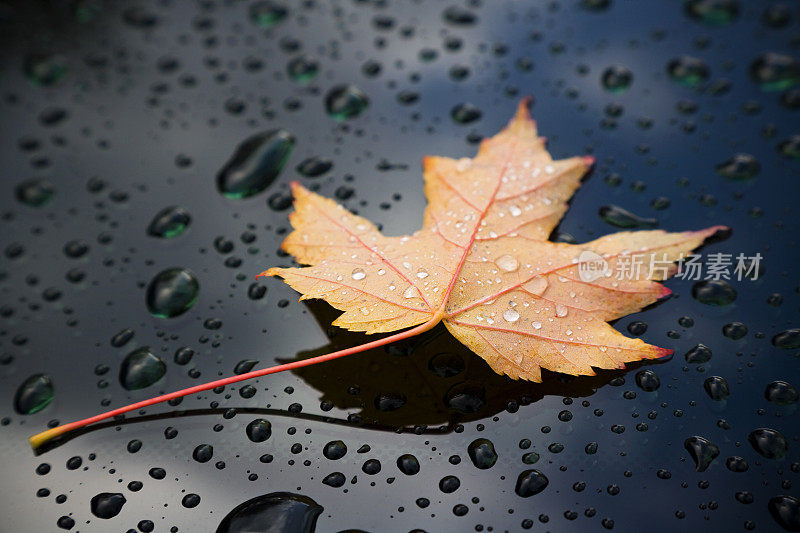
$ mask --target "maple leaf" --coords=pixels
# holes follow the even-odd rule
[[[386,237],[369,221],[293,182],[294,210],[289,219],[294,229],[281,247],[307,267],[271,268],[261,274],[280,277],[302,295],[301,299],[322,299],[343,312],[332,324],[351,330],[378,334],[421,325],[423,331],[442,321],[450,332],[502,375],[541,382],[541,368],[574,375],[594,375],[592,368],[624,368],[625,362],[662,357],[673,352],[621,335],[606,322],[635,312],[672,292],[658,282],[676,271],[672,264],[723,227],[717,226],[698,231],[670,233],[660,230],[616,233],[582,245],[549,242],[548,237],[567,209],[567,203],[594,161],[590,156],[552,160],[523,99],[508,126],[498,134],[483,141],[475,158],[424,157],[425,194],[429,200],[422,229],[409,236]],[[606,270],[598,277],[581,275],[581,252],[601,261]],[[632,264],[639,270],[628,279],[610,274]]]
[[[656,358],[673,353],[618,333],[606,322],[636,311],[671,293],[658,282],[675,272],[674,263],[724,226],[717,226],[694,232],[668,233],[660,230],[616,233],[579,246],[546,240],[567,209],[567,202],[594,161],[590,156],[554,161],[549,155],[523,100],[510,124],[496,136],[483,141],[475,159],[455,159],[433,156],[424,159],[425,193],[429,200],[422,229],[407,237],[385,237],[370,221],[352,214],[334,202],[292,183],[296,210],[289,216],[294,229],[282,246],[306,268],[271,268],[259,275],[280,276],[306,298],[322,299],[343,312],[333,324],[347,329],[369,333],[404,331],[370,342],[321,355],[235,375],[154,397],[46,430],[28,438],[34,450],[73,430],[162,402],[267,375],[308,366],[372,349],[428,331],[441,322],[456,338],[480,356],[498,373],[540,383],[542,368],[573,375],[594,375],[592,368],[624,368],[625,362]],[[632,276],[612,277],[618,266],[631,269]],[[582,272],[586,263],[601,268]]]

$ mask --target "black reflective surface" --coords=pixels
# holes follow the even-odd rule
[[[0,531],[238,531],[259,511],[266,531],[572,531],[777,530],[800,526],[797,404],[798,368],[798,232],[800,101],[800,12],[795,2],[612,0],[424,2],[404,1],[108,2],[81,1],[0,3],[0,387]],[[762,255],[759,279],[731,280],[728,288],[674,278],[671,299],[614,324],[621,331],[675,351],[674,357],[584,379],[546,373],[542,385],[503,379],[440,328],[391,347],[193,397],[84,431],[36,457],[25,439],[47,427],[232,373],[246,359],[261,367],[364,342],[366,336],[330,329],[335,312],[323,303],[302,304],[280,280],[253,277],[268,266],[292,264],[278,249],[288,229],[289,181],[298,180],[399,235],[418,229],[424,204],[420,163],[424,154],[471,157],[481,136],[496,133],[524,94],[534,95],[533,113],[554,157],[591,153],[598,161],[559,227],[559,238],[586,241],[633,223],[679,231],[723,224],[733,228],[729,238],[708,244],[702,253]],[[276,131],[259,148],[266,181],[252,184],[231,168],[237,148],[255,135]]]

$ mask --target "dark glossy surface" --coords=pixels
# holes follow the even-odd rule
[[[795,3],[564,0],[557,2],[272,1],[255,3],[161,1],[120,3],[84,1],[0,4],[0,437],[0,531],[198,531],[214,531],[236,507],[268,493],[270,521],[285,508],[284,522],[311,527],[319,504],[316,531],[521,531],[652,530],[773,531],[798,524],[800,475],[796,389],[800,384],[797,333],[781,333],[800,326],[798,291],[800,168],[796,147],[800,99],[794,66],[800,44],[800,14]],[[234,372],[238,362],[255,359],[259,367],[363,342],[364,336],[329,329],[335,313],[324,304],[304,305],[279,279],[253,280],[267,266],[292,264],[278,249],[288,229],[288,183],[297,178],[398,235],[418,229],[424,204],[420,163],[423,155],[472,156],[478,138],[497,132],[525,93],[535,96],[533,112],[555,158],[592,153],[598,161],[559,228],[559,238],[586,241],[618,229],[598,213],[612,205],[673,231],[724,224],[734,229],[729,239],[709,244],[703,251],[764,256],[759,280],[732,281],[722,295],[695,288],[712,306],[692,298],[693,281],[671,280],[672,298],[615,324],[619,330],[676,351],[671,359],[578,379],[546,373],[544,384],[515,383],[497,375],[440,328],[410,342],[183,400],[86,431],[37,457],[25,440],[52,421],[65,422]],[[218,191],[216,177],[245,139],[280,128],[295,138],[294,149],[274,182],[247,199],[227,198]],[[199,298],[175,318],[160,318],[147,311],[147,286],[156,275],[170,268],[188,269],[198,277]],[[125,390],[118,379],[125,356],[144,345],[167,364],[164,377],[141,390]],[[53,400],[31,415],[14,410],[19,387],[39,373],[53,381]],[[170,239],[147,235],[154,217],[171,205],[184,209],[192,223]],[[103,493],[125,497],[115,517],[97,518],[91,502]],[[683,355],[702,343],[710,349],[707,362],[687,362]]]

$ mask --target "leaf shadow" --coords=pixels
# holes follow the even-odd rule
[[[572,376],[543,370],[543,383],[515,380],[496,374],[485,361],[459,342],[441,324],[432,330],[416,337],[381,348],[292,371],[320,393],[320,402],[351,412],[349,419],[353,422],[368,426],[416,427],[420,429],[432,426],[452,427],[456,424],[486,418],[504,410],[514,411],[518,406],[537,402],[548,396],[579,398],[591,396],[600,388],[614,381],[619,385],[624,384],[624,370],[597,370],[597,376]],[[368,342],[375,337],[330,326],[338,311],[324,302],[310,300],[304,302],[322,328],[326,328],[330,344],[300,353],[294,358],[278,360],[283,364]],[[638,368],[643,363],[631,363],[626,370]]]

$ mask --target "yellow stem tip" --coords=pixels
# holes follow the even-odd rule
[[[38,449],[41,446],[52,439],[66,433],[70,429],[66,426],[57,426],[59,427],[52,428],[32,436],[28,439],[31,446],[34,450]]]

